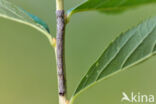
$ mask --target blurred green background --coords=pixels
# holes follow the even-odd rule
[[[48,40],[38,31],[27,26],[4,19],[0,18],[0,104],[58,104],[57,91],[57,86],[56,69],[54,51],[49,44]],[[101,14],[101,13],[93,11],[94,12],[84,12],[77,14],[73,15],[70,22],[67,27],[66,34],[66,67],[68,90],[68,97],[70,97],[78,84],[83,75],[86,73],[89,68],[100,55],[109,43],[118,35],[122,32],[137,24],[141,21],[147,18],[156,14],[156,4],[149,4],[151,5],[141,6],[139,8],[131,9],[123,13],[114,15]],[[128,70],[118,74],[102,82],[97,84],[81,94],[76,100],[74,104],[121,104],[122,90],[128,93],[135,92],[141,92],[141,94],[152,94],[156,96],[156,85],[155,81],[156,77],[156,67],[155,63],[156,61],[156,57],[152,57],[152,58],[145,62]],[[22,7],[29,12],[34,14],[46,21],[50,27],[50,29],[54,37],[56,32],[55,9],[55,0],[9,0],[18,6]],[[66,10],[76,5],[83,0],[65,0],[65,4]]]

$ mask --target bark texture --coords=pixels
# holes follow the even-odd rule
[[[66,86],[65,71],[65,61],[64,63],[65,59],[64,50],[65,36],[64,37],[65,33],[65,23],[64,14],[64,10],[58,10],[56,11],[57,23],[57,29],[56,44],[56,51],[57,67],[58,81],[58,85],[59,95],[61,96],[65,96],[66,92]]]

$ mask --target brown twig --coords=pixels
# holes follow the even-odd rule
[[[57,26],[56,44],[55,53],[56,51],[56,57],[57,69],[58,85],[59,100],[59,104],[67,104],[68,100],[67,102],[66,95],[66,85],[65,70],[65,61],[64,48],[65,44],[64,46],[65,40],[65,24],[66,26],[65,22],[64,11],[63,4],[63,0],[56,0],[56,8],[57,6],[56,10]]]

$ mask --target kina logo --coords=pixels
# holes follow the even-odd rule
[[[125,102],[128,101],[126,102],[137,103],[154,103],[155,101],[155,99],[154,95],[150,94],[149,95],[145,94],[141,94],[140,92],[136,93],[132,92],[128,95],[127,93],[123,92],[122,93],[122,97],[121,102]]]

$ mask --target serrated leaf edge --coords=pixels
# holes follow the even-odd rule
[[[156,52],[154,52],[150,54],[139,60],[134,63],[123,68],[122,69],[112,73],[112,74],[109,75],[105,77],[98,80],[97,80],[88,86],[87,86],[83,89],[77,93],[75,95],[75,91],[78,89],[75,90],[73,95],[70,100],[70,103],[68,104],[73,104],[74,100],[76,99],[78,95],[85,91],[87,89],[95,85],[95,84],[100,82],[106,79],[107,79],[112,76],[117,74],[118,73],[125,71],[125,70],[135,66],[136,65],[141,63],[147,60],[151,57],[156,55]],[[144,22],[143,20],[137,24],[132,26],[132,28],[128,29],[124,32],[121,32],[116,38],[111,41],[111,43],[109,43],[109,45],[103,50],[105,50],[118,38],[123,35],[125,34],[123,33],[125,33],[134,27],[135,27]],[[95,63],[98,61],[101,56],[100,56],[96,59]],[[81,80],[85,77],[86,73],[85,73]],[[155,45],[153,46],[153,50],[156,44],[156,42],[155,40]],[[148,20],[148,19],[145,19],[145,21]],[[87,72],[88,74],[89,69]],[[80,84],[79,82],[78,85]],[[150,19],[152,18],[148,18]]]

